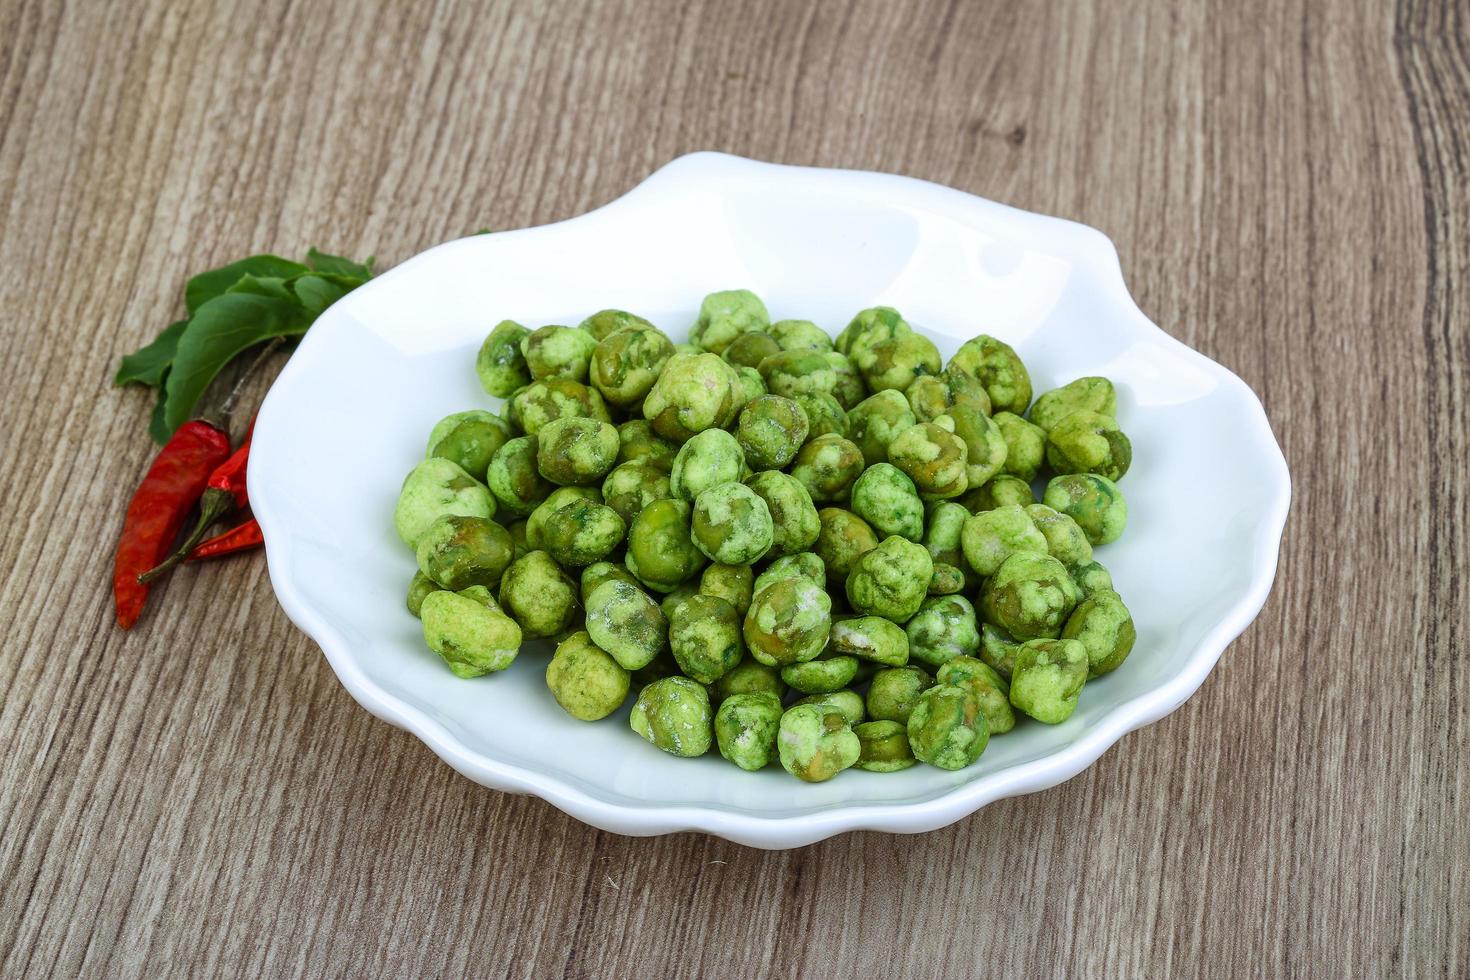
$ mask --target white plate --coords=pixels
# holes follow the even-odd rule
[[[941,186],[891,175],[785,167],[705,152],[680,158],[604,209],[555,225],[467,238],[430,249],[347,296],[315,324],[269,394],[256,424],[249,480],[276,594],[291,619],[319,643],[344,686],[373,714],[415,733],[456,770],[489,787],[538,795],[588,824],[637,836],[695,829],[759,847],[794,847],[857,828],[916,833],[949,824],[995,799],[1049,787],[1078,773],[1126,732],[1168,714],[1198,688],[1226,646],[1256,616],[1270,589],[1289,500],[1289,474],[1258,399],[1234,374],[1162,333],[1130,300],[1111,241],[1088,227],[1010,208]],[[529,646],[509,671],[474,680],[457,680],[423,644],[419,624],[402,606],[415,561],[394,534],[391,516],[401,478],[421,456],[430,425],[452,410],[496,405],[477,385],[473,356],[491,324],[508,317],[525,324],[572,323],[606,306],[634,310],[682,341],[704,293],[738,286],[756,291],[776,318],[811,318],[835,335],[857,309],[893,305],[948,355],[969,336],[986,331],[1014,344],[1031,371],[1036,393],[1085,374],[1106,374],[1119,385],[1119,419],[1134,445],[1134,465],[1122,484],[1130,505],[1130,525],[1121,541],[1098,550],[1139,625],[1136,648],[1121,670],[1087,685],[1073,718],[1054,728],[1028,721],[991,743],[979,762],[958,773],[921,765],[893,775],[849,770],[827,784],[804,785],[777,768],[747,775],[717,757],[677,760],[640,741],[626,726],[627,708],[600,724],[579,723],[564,715],[544,687],[545,650]]]

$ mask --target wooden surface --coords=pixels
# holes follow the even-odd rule
[[[1470,968],[1470,143],[1470,11],[1451,0],[1134,0],[1039,4],[1013,2],[417,4],[0,1],[0,950],[0,975],[970,976],[1467,976]],[[1292,467],[1297,489],[1276,586],[1261,616],[1178,713],[1125,739],[1079,778],[919,837],[856,834],[787,853],[762,853],[697,835],[638,841],[591,831],[540,801],[489,792],[457,776],[414,739],[360,710],[277,606],[258,556],[176,576],[131,635],[114,629],[105,582],[125,499],[150,458],[145,395],[108,387],[116,359],[172,319],[186,274],[258,249],[297,254],[310,244],[395,262],[450,236],[555,221],[604,203],[677,154],[710,147],[777,161],[897,171],[1097,226],[1114,238],[1138,303],[1167,330],[1235,370],[1261,395]]]

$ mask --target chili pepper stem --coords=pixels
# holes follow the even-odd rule
[[[206,489],[200,499],[200,517],[182,545],[157,566],[139,575],[137,580],[141,584],[148,584],[167,572],[182,561],[204,537],[211,525],[231,509],[234,503],[233,495],[227,491],[212,487]]]

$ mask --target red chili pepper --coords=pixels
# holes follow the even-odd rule
[[[129,504],[116,556],[113,582],[117,623],[127,630],[139,619],[148,595],[148,586],[138,580],[141,574],[156,566],[168,553],[191,507],[199,498],[213,470],[229,456],[229,438],[223,427],[203,419],[187,422],[176,431],[154,461]]]
[[[203,542],[190,551],[186,559],[188,562],[219,557],[253,549],[263,545],[263,536],[260,526],[254,518],[250,518],[241,524]]]

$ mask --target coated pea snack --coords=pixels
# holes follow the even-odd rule
[[[506,405],[472,407],[437,418],[400,490],[391,520],[415,559],[405,603],[429,647],[457,677],[473,678],[511,668],[524,639],[545,639],[545,691],[568,716],[591,724],[623,714],[633,732],[672,757],[712,756],[705,764],[757,772],[775,763],[802,781],[875,778],[923,764],[953,771],[973,764],[993,737],[1070,718],[1089,683],[1107,684],[1138,641],[1137,625],[1098,553],[1124,536],[1129,514],[1119,483],[1133,463],[1115,386],[1103,377],[1060,378],[1032,404],[1032,376],[1012,346],[984,333],[960,345],[949,359],[892,306],[861,309],[834,338],[809,319],[772,319],[760,296],[738,287],[705,296],[683,342],[632,311],[601,309],[574,326],[500,321],[487,335],[472,366],[483,390]]]

